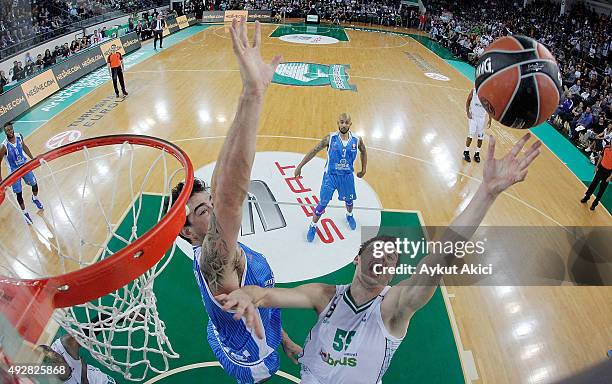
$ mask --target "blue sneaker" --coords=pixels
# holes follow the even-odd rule
[[[33,223],[33,222],[29,214],[30,213],[25,212],[24,215],[25,220],[28,225],[32,225]]]
[[[612,358],[612,349],[610,350],[609,350],[607,354],[609,358]]]
[[[309,228],[307,235],[307,241],[309,242],[313,242],[315,237],[317,227],[311,225]]]
[[[347,215],[346,218],[348,223],[351,230],[355,230],[356,228],[356,222],[353,216],[351,215]]]
[[[38,199],[33,196],[32,197],[32,201],[39,210],[43,210],[43,206],[39,199]]]

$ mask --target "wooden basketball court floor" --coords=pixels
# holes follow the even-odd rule
[[[466,133],[465,100],[472,84],[450,65],[410,37],[364,31],[346,30],[350,41],[327,45],[304,45],[264,36],[263,55],[268,60],[275,54],[282,54],[286,62],[350,65],[349,82],[357,87],[356,92],[325,87],[271,85],[266,98],[257,141],[258,152],[289,152],[304,154],[323,136],[336,129],[335,121],[340,112],[349,112],[353,120],[353,132],[362,135],[368,148],[368,167],[365,179],[375,193],[381,207],[387,211],[418,212],[423,225],[447,225],[460,211],[474,193],[482,176],[482,164],[466,164],[461,159]],[[447,287],[443,291],[456,343],[462,366],[465,382],[502,383],[545,383],[577,371],[603,359],[612,345],[612,288],[563,286],[531,287]],[[82,132],[84,137],[121,133],[154,135],[175,142],[187,152],[197,170],[215,161],[224,136],[232,121],[241,87],[240,76],[231,48],[228,28],[215,25],[167,48],[127,71],[126,78],[129,96],[92,120],[88,113],[97,103],[112,96],[112,84],[108,82],[80,99],[29,135],[25,140],[35,154],[43,152],[48,139],[84,119],[90,123]],[[612,219],[604,208],[592,212],[578,202],[585,187],[552,152],[544,148],[540,157],[531,168],[528,179],[501,195],[484,220],[484,226],[526,226],[539,227],[610,226]],[[488,133],[497,136],[498,153],[505,153],[523,133],[494,124]],[[432,68],[449,79],[442,81],[425,76],[423,67]],[[62,185],[68,185],[84,175],[76,173],[62,176]],[[83,222],[83,231],[99,232],[98,221]],[[41,191],[43,201],[53,199],[43,181]],[[263,24],[263,35],[268,36],[278,27]],[[0,223],[3,233],[12,233],[10,221]],[[357,217],[371,207],[361,205],[358,199]],[[13,234],[16,242],[25,241],[26,233]],[[324,245],[318,243],[316,252],[325,252]],[[35,218],[35,226],[45,218],[43,214]],[[516,259],[529,258],[527,254],[515,254]],[[403,362],[396,359],[392,365],[401,366]],[[142,50],[151,50],[150,44],[145,44]]]

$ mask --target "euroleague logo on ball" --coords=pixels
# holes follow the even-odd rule
[[[493,73],[492,66],[492,61],[490,57],[487,57],[483,62],[479,64],[476,70],[476,77],[479,77],[484,74],[489,74]]]

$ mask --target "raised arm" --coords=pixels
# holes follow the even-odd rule
[[[234,53],[239,64],[243,87],[235,117],[222,147],[212,179],[212,190],[213,208],[206,237],[202,246],[201,261],[202,270],[214,293],[220,288],[224,275],[235,260],[232,256],[237,252],[237,240],[241,223],[242,205],[247,194],[255,152],[257,129],[265,92],[280,61],[280,56],[274,57],[271,64],[264,63],[260,54],[261,38],[260,24],[255,22],[255,38],[251,45],[247,38],[247,28],[244,18],[239,23],[234,19],[230,31]]]
[[[528,167],[539,154],[540,140],[533,143],[523,156],[518,156],[524,146],[530,137],[529,132],[517,142],[509,153],[501,159],[494,159],[495,145],[495,138],[490,136],[489,146],[485,168],[483,172],[483,181],[476,193],[467,206],[452,222],[439,241],[446,242],[464,241],[470,239],[481,223],[487,212],[499,194],[514,184],[523,181],[527,175]],[[387,317],[393,328],[405,331],[412,315],[430,300],[443,276],[439,274],[432,275],[415,273],[414,275],[398,284],[390,290],[383,304],[383,317]],[[430,254],[421,260],[416,269],[417,273],[423,265],[445,267],[454,265],[458,260],[454,255],[444,254]]]
[[[357,173],[357,177],[361,178],[365,176],[367,165],[367,152],[365,144],[362,137],[361,139],[360,137],[359,143],[359,147],[361,163],[361,171]]]
[[[325,148],[329,147],[329,135],[327,135],[308,153],[307,153],[299,165],[295,168],[294,173],[295,178],[301,176],[301,170],[303,166],[315,157],[318,152]]]
[[[335,293],[335,286],[325,284],[313,283],[291,288],[262,288],[258,286],[246,286],[234,291],[228,295],[224,294],[216,296],[217,301],[223,305],[223,309],[227,311],[231,310],[235,311],[234,319],[239,320],[245,316],[247,326],[252,329],[254,328],[257,334],[261,339],[263,336],[263,330],[261,327],[261,322],[257,321],[259,315],[256,307],[293,308],[297,308],[314,309],[318,314],[325,308]]]

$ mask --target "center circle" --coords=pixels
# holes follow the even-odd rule
[[[339,40],[335,38],[326,36],[311,34],[290,34],[288,35],[280,36],[279,39],[286,42],[314,45],[326,45],[335,44],[339,42]]]
[[[249,200],[243,207],[241,232],[238,241],[263,254],[267,259],[274,273],[277,284],[302,281],[326,275],[343,267],[353,261],[362,242],[361,227],[379,228],[381,220],[381,205],[377,196],[373,189],[365,180],[355,177],[356,195],[354,215],[358,225],[357,230],[350,230],[345,217],[346,213],[343,202],[337,200],[337,192],[319,222],[319,233],[311,244],[306,241],[306,233],[315,208],[304,205],[317,203],[325,165],[325,159],[315,157],[304,167],[300,178],[294,178],[295,167],[302,159],[304,154],[289,152],[257,152],[251,174],[251,184],[249,188]],[[207,182],[210,181],[216,163],[211,163],[195,171],[196,176]],[[178,246],[188,257],[193,258],[193,251],[186,241],[178,239]],[[365,206],[369,209],[358,209]]]

